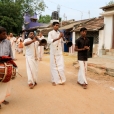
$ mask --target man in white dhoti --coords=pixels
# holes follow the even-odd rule
[[[50,65],[51,69],[52,81],[52,85],[60,84],[63,85],[65,83],[66,79],[64,72],[64,62],[62,52],[62,45],[61,43],[63,39],[62,40],[63,34],[58,31],[59,27],[59,23],[57,22],[53,22],[53,30],[49,32],[48,37],[48,43],[50,43]]]
[[[76,40],[75,49],[75,51],[78,51],[78,59],[80,68],[79,69],[78,78],[78,82],[77,83],[83,86],[84,90],[85,89],[87,88],[87,84],[88,84],[86,79],[87,69],[87,64],[88,56],[88,52],[90,45],[89,40],[86,36],[87,32],[87,29],[85,28],[81,28],[80,31],[81,37]]]
[[[26,55],[26,67],[28,79],[28,84],[31,90],[32,89],[33,89],[36,84],[37,86],[37,82],[38,70],[38,60],[37,62],[38,58],[37,54],[38,44],[38,40],[37,42],[35,36],[34,38],[34,33],[32,32],[30,32],[27,39],[24,40],[24,43],[26,50],[25,54],[26,52],[25,57]]]
[[[17,50],[19,54],[22,52],[23,52],[23,38],[20,36],[17,40],[17,42],[16,42],[18,46],[17,48],[19,48]]]
[[[12,49],[11,48],[11,44],[9,40],[5,38],[7,37],[6,29],[2,27],[0,27],[0,56],[11,56],[9,57],[13,58]],[[11,92],[10,89],[11,91],[10,81],[6,83],[0,82],[0,110],[1,108],[1,103],[5,104],[6,105],[10,103],[4,99],[6,99],[6,97],[10,96]]]
[[[43,61],[42,60],[44,53],[44,46],[38,46],[38,55],[39,61]],[[42,33],[43,32],[40,32],[38,38],[40,40],[44,39],[44,37]]]
[[[16,60],[15,51],[16,53],[16,40],[17,40],[13,35],[13,33],[10,33],[10,40],[13,53],[14,60]]]

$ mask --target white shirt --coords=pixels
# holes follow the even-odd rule
[[[16,40],[18,40],[14,37],[11,37],[10,40],[12,48],[14,48],[15,50],[16,46]]]
[[[26,58],[27,57],[31,59],[35,59],[35,55],[36,56],[38,57],[37,53],[37,49],[39,44],[38,41],[36,41],[27,46],[25,46],[26,50],[25,48],[26,52],[25,56],[26,54]],[[30,38],[28,38],[24,40],[24,45],[27,41],[28,42],[33,40]]]
[[[60,33],[61,32],[53,30],[49,32],[48,35],[48,42],[50,45],[50,54],[57,55],[61,55],[62,53],[62,39],[56,40],[58,41],[53,42],[53,40],[59,37]]]

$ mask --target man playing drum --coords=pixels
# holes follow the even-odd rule
[[[6,29],[4,27],[0,27],[0,56],[8,56],[12,58],[13,58],[12,49],[11,48],[11,44],[9,40],[5,38],[7,38],[7,36]],[[10,81],[6,83],[0,82],[0,110],[1,108],[1,103],[5,104],[6,105],[10,103],[4,99],[8,96],[10,96],[10,89],[11,89],[10,85]]]

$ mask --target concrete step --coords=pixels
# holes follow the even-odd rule
[[[102,58],[107,59],[109,59],[114,60],[114,56],[110,55],[102,55]]]
[[[106,74],[106,70],[101,69],[90,66],[88,66],[88,71],[90,71],[100,75],[102,75]]]
[[[107,68],[104,66],[98,64],[88,63],[88,69],[87,67],[88,71],[93,72],[100,75],[105,75],[106,74],[110,76],[113,76],[114,78],[114,68]],[[77,69],[79,69],[79,65],[77,61],[73,63],[73,66]]]
[[[79,64],[74,65],[75,68],[78,69],[79,69]]]
[[[114,72],[107,72],[104,74],[110,75],[108,76],[113,76],[114,78]]]
[[[114,53],[114,49],[110,49],[109,51],[113,53]]]
[[[114,52],[106,52],[106,55],[109,55],[114,56]]]

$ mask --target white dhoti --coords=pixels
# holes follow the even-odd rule
[[[11,92],[11,85],[10,84],[11,82],[4,83],[0,82],[0,104],[4,101],[6,97],[10,96]]]
[[[26,66],[28,79],[28,84],[32,84],[31,83],[34,85],[36,81],[37,84],[38,70],[38,62],[34,59],[33,59],[26,57]]]
[[[42,59],[44,52],[44,46],[38,46],[38,58],[41,59]]]
[[[20,53],[23,52],[23,48],[18,48],[18,52]]]
[[[80,66],[78,74],[78,82],[81,84],[88,84],[86,79],[87,69],[87,61],[79,61],[79,66]]]
[[[16,57],[15,58],[16,46],[16,38],[15,37],[11,37],[10,40],[12,49],[13,55],[14,60]]]
[[[14,48],[13,46],[12,49],[14,60],[16,58],[15,54],[16,50],[15,46]]]
[[[52,82],[55,82],[57,84],[61,84],[65,82],[66,80],[66,78],[64,72],[64,66],[63,55],[56,55],[50,54],[50,60],[51,68]]]

